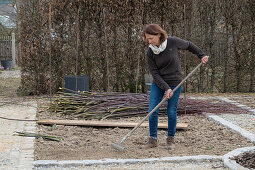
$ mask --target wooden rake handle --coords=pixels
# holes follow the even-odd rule
[[[151,114],[155,112],[164,102],[168,100],[167,97],[163,97],[165,98],[152,110],[147,114],[147,116],[142,119],[128,134],[121,140],[120,144],[135,131],[147,118],[151,116]],[[182,84],[184,84],[187,79],[191,77],[198,68],[200,68],[203,63],[201,62],[198,66],[183,79],[173,90],[173,94]]]

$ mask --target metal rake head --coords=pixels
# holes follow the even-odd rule
[[[111,142],[111,146],[116,149],[120,151],[124,151],[124,147],[118,144],[112,143]]]

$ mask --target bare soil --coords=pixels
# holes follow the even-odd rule
[[[95,128],[89,127],[67,126],[57,125],[56,129],[52,130],[52,127],[42,125],[38,126],[38,133],[54,135],[63,139],[62,141],[58,142],[41,139],[36,139],[35,146],[35,160],[75,160],[92,159],[115,158],[140,158],[163,157],[174,156],[197,155],[223,155],[237,148],[248,146],[252,146],[253,144],[238,134],[224,127],[209,120],[200,114],[194,114],[190,115],[182,115],[178,117],[178,122],[186,123],[190,124],[187,130],[177,131],[175,139],[176,141],[176,148],[173,150],[167,150],[165,144],[167,132],[166,130],[158,130],[159,145],[158,147],[146,150],[139,149],[139,147],[146,143],[149,133],[149,128],[139,128],[128,138],[124,141],[123,145],[125,148],[124,152],[121,152],[112,148],[111,143],[117,143],[132,129],[124,128]],[[123,118],[114,121],[123,121],[138,122],[144,117],[134,117],[130,118]],[[160,117],[158,122],[167,122],[167,117]]]

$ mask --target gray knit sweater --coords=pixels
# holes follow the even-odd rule
[[[167,45],[165,50],[157,55],[158,54],[154,54],[150,47],[149,49],[148,47],[147,54],[147,59],[150,73],[152,74],[153,78],[153,82],[162,89],[166,91],[167,90],[172,86],[176,86],[182,81],[181,64],[179,56],[178,50],[187,50],[197,55],[200,59],[205,56],[204,52],[199,48],[191,42],[183,40],[177,37],[168,37],[167,40]]]

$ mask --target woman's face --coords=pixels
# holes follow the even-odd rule
[[[160,44],[160,34],[156,35],[146,34],[145,32],[145,36],[149,44],[152,44],[154,46],[159,46]]]

